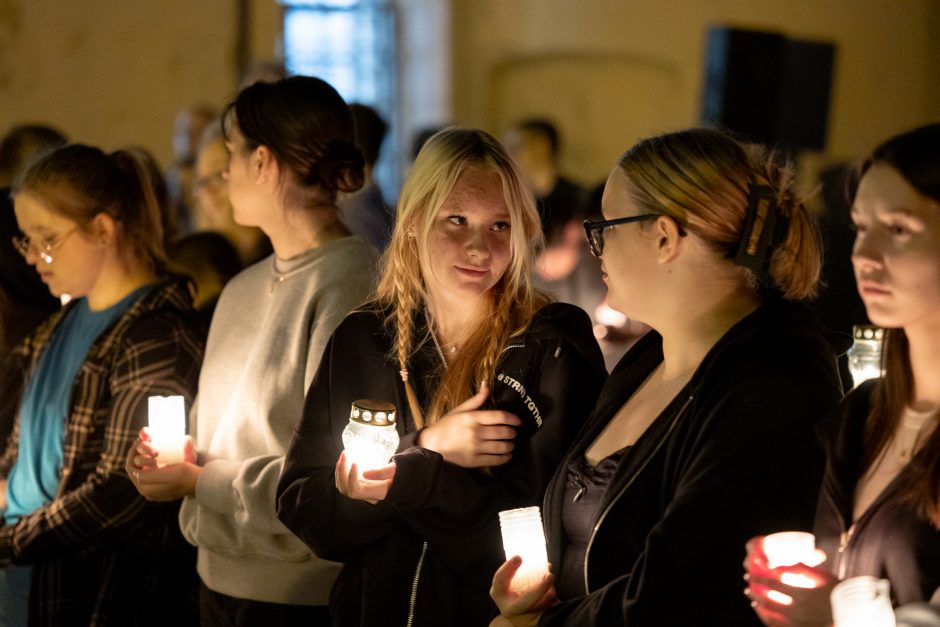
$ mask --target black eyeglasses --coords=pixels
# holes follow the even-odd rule
[[[602,256],[604,247],[604,230],[620,224],[649,220],[658,218],[662,214],[651,214],[653,213],[607,220],[585,220],[583,224],[590,247],[591,253],[598,258]]]

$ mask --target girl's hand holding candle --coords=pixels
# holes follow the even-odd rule
[[[837,580],[825,570],[817,567],[827,558],[823,552],[815,548],[815,541],[812,534],[800,532],[785,532],[752,539],[747,545],[748,554],[745,563],[747,587],[744,591],[758,615],[765,625],[797,625],[807,627],[830,627],[832,623],[829,595]]]
[[[183,396],[150,396],[148,400],[148,417],[149,433],[152,447],[157,453],[157,465],[161,466],[180,463],[184,460],[184,447],[186,439],[186,417]]]

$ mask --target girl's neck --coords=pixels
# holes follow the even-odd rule
[[[334,205],[325,205],[311,209],[297,209],[281,208],[275,209],[278,218],[262,228],[270,239],[277,258],[286,260],[350,234],[339,220]]]
[[[471,334],[477,323],[483,314],[481,310],[485,305],[485,300],[481,298],[475,305],[468,306],[464,303],[460,304],[442,302],[442,299],[432,297],[428,301],[428,310],[438,342],[443,346],[453,345],[459,347]]]
[[[759,297],[749,290],[745,290],[728,294],[726,298],[720,298],[710,302],[701,303],[696,307],[686,308],[684,313],[675,315],[672,321],[657,328],[663,338],[664,365],[662,374],[664,379],[671,379],[688,375],[696,368],[715,344],[737,323],[755,310],[760,304]]]
[[[137,289],[156,281],[157,277],[155,273],[138,264],[131,268],[126,268],[123,264],[113,263],[110,269],[102,272],[95,285],[86,295],[89,308],[93,311],[101,311],[114,305]]]

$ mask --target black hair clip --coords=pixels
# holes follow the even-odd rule
[[[757,272],[762,272],[767,269],[773,246],[776,242],[776,230],[779,222],[784,223],[777,209],[774,190],[769,186],[750,183],[748,194],[748,204],[744,229],[733,262]]]

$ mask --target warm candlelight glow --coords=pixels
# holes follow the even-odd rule
[[[847,353],[849,369],[852,376],[855,387],[869,379],[882,377],[881,359],[883,342],[883,329],[869,325],[855,325],[853,329],[854,343]]]
[[[183,396],[150,396],[148,400],[148,421],[151,444],[158,454],[157,458],[158,466],[180,463],[184,460],[184,451],[186,424],[184,401]]]
[[[360,471],[379,468],[388,464],[390,459],[395,453],[400,441],[396,426],[396,408],[392,403],[369,400],[357,400],[352,405],[349,422],[343,432],[342,437],[346,458],[349,465],[355,464]]]
[[[781,532],[766,536],[763,541],[763,551],[767,557],[768,567],[775,568],[804,564],[808,566],[817,566],[825,560],[825,553],[815,548],[815,539],[813,534],[804,532]],[[780,576],[780,582],[794,587],[807,588],[817,588],[817,581],[803,573],[783,572]],[[780,592],[771,590],[767,594],[769,599],[785,605],[790,605],[793,601],[790,596]]]
[[[510,583],[510,590],[521,593],[538,582],[548,571],[548,565],[546,545],[539,508],[534,506],[525,508],[503,511],[499,515],[504,549],[507,561],[518,554],[522,559],[522,563]]]
[[[847,579],[835,586],[831,594],[832,613],[835,627],[896,627],[896,622],[890,598],[890,586],[888,580],[867,576],[860,576]]]

